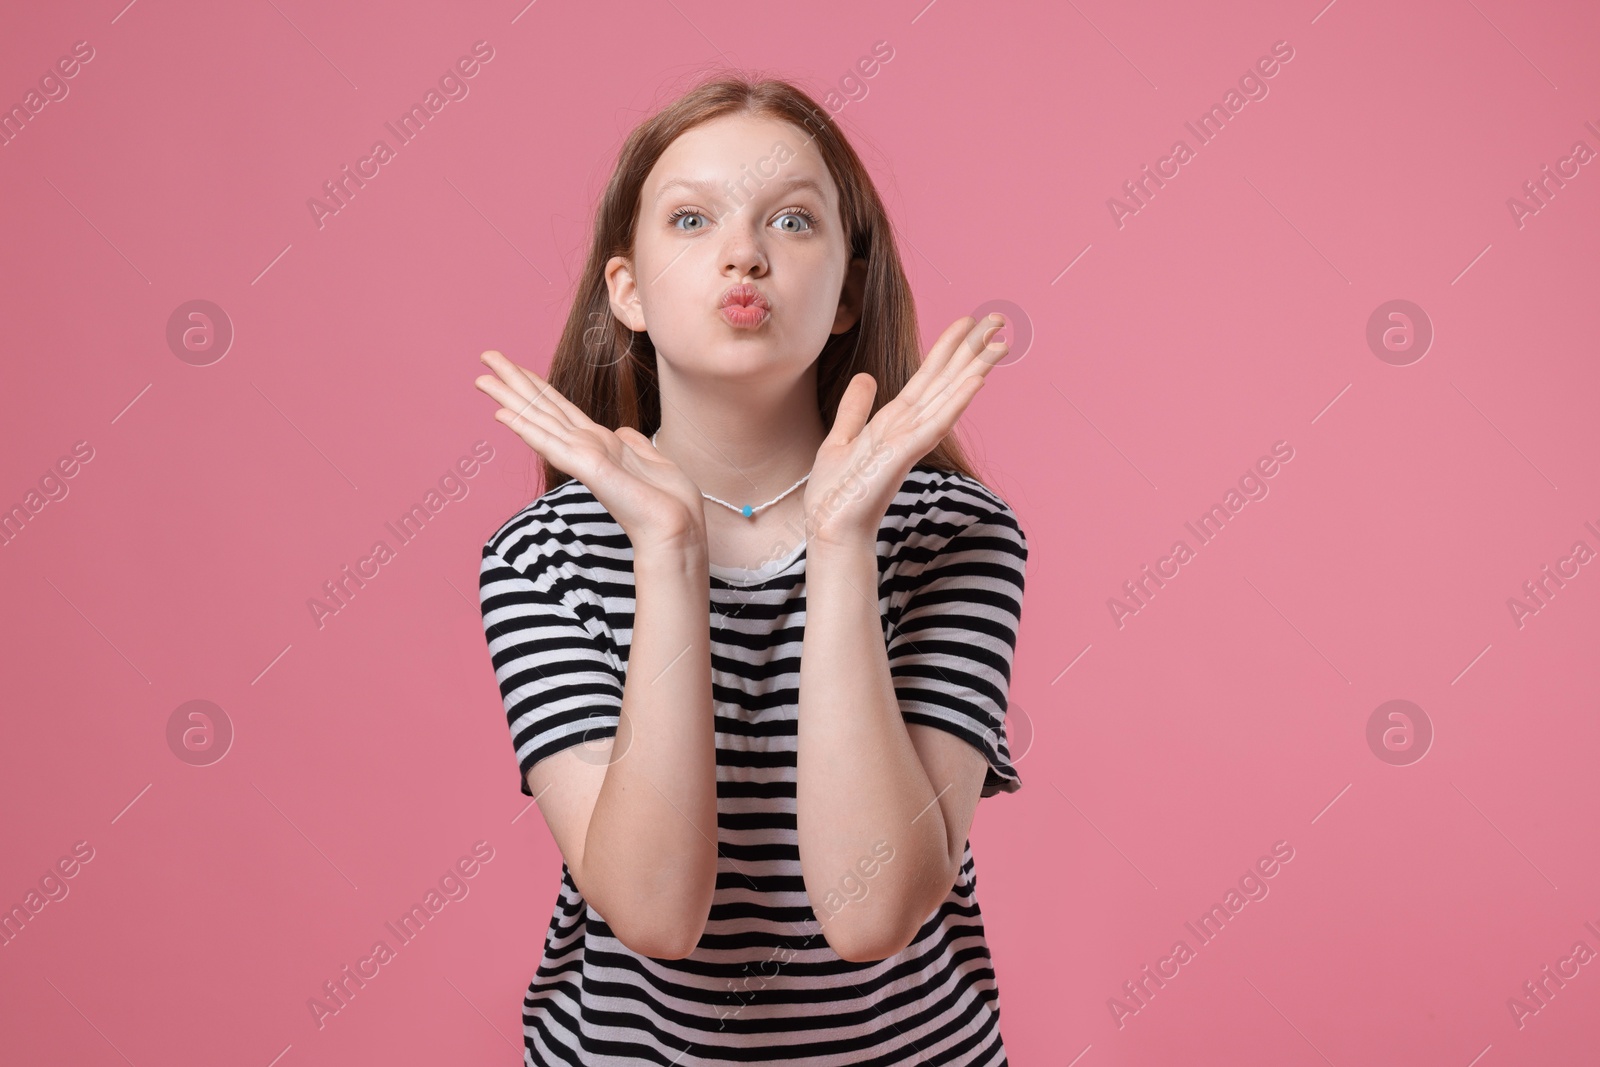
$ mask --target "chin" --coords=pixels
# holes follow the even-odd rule
[[[694,355],[686,359],[667,353],[658,347],[656,353],[682,375],[725,377],[768,371],[783,361],[780,348],[767,333],[755,331],[736,331],[725,328],[716,335],[698,342],[690,349]]]

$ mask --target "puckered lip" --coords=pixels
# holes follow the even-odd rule
[[[722,308],[735,305],[754,306],[770,310],[770,305],[760,291],[750,284],[736,284],[725,291],[718,306]]]

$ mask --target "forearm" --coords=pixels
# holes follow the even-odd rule
[[[716,755],[710,669],[707,555],[703,547],[635,547],[635,614],[617,737],[587,832],[583,861],[587,882],[604,886],[604,907],[595,906],[629,946],[645,945],[661,958],[690,950],[704,928],[716,884]]]
[[[844,958],[881,960],[914,935],[909,916],[921,923],[954,881],[954,870],[936,789],[929,781],[901,716],[889,669],[879,607],[876,547],[865,543],[841,546],[818,543],[807,548],[807,611],[799,689],[797,823],[802,872],[807,891],[829,944]],[[873,874],[864,895],[842,907],[828,898],[848,875],[863,880],[858,863],[886,841],[894,857]]]

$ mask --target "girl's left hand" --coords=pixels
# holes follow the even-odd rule
[[[991,315],[980,323],[965,315],[945,330],[901,392],[868,420],[877,387],[875,379],[865,371],[854,376],[842,396],[833,426],[818,452],[804,496],[808,540],[831,544],[874,544],[887,509],[913,466],[944,439],[983,384],[987,373],[1010,349],[1004,342],[985,343],[1005,322],[999,315]]]

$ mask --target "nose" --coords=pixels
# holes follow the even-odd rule
[[[725,272],[732,272],[741,277],[758,277],[764,274],[767,268],[767,261],[760,235],[755,231],[760,224],[759,219],[752,219],[753,213],[746,207],[731,213],[723,218],[725,241],[723,252]]]

